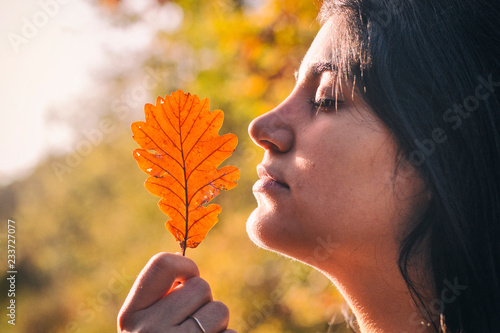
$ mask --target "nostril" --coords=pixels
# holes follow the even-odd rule
[[[294,136],[292,129],[287,122],[285,122],[286,119],[281,115],[277,113],[276,109],[265,114],[253,120],[249,126],[249,133],[252,140],[259,146],[270,152],[285,153],[293,146]]]
[[[279,152],[280,150],[280,148],[275,144],[270,141],[266,140],[260,140],[259,143],[259,145],[265,149]]]

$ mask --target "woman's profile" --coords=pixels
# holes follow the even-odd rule
[[[252,189],[259,205],[247,220],[247,231],[252,241],[261,247],[298,260],[317,269],[329,278],[346,300],[356,319],[356,330],[360,332],[500,332],[500,5],[499,1],[324,0],[319,16],[322,26],[297,71],[295,88],[279,106],[252,121],[248,129],[252,140],[265,150],[263,161],[257,167],[259,179]],[[201,278],[194,262],[177,254],[159,253],[152,258],[138,277],[118,316],[118,332],[235,332],[228,327],[230,309],[213,299],[208,284]],[[334,249],[328,256],[317,256],[318,236],[328,240]]]

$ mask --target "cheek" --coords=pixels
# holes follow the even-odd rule
[[[302,166],[303,175],[300,179],[296,201],[302,207],[300,220],[304,221],[305,229],[314,234],[329,234],[347,239],[360,239],[388,232],[388,222],[395,209],[393,200],[392,175],[394,171],[394,147],[382,138],[377,137],[378,140],[361,140],[356,136],[351,137],[345,135],[331,138],[335,144],[321,144],[322,150],[307,149],[308,155],[298,160],[297,167]]]

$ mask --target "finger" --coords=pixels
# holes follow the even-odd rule
[[[193,314],[192,317],[195,317],[200,323],[207,333],[217,333],[223,331],[227,328],[229,321],[229,311],[226,305],[219,301],[215,301],[209,303],[205,305]],[[198,324],[191,318],[188,318],[180,325],[181,331],[191,332],[193,327],[198,327]],[[202,330],[198,328],[198,332]]]
[[[123,328],[133,328],[129,331],[155,332],[160,328],[169,332],[194,332],[199,333],[200,329],[196,330],[195,326],[187,330],[173,330],[168,328],[176,327],[187,319],[189,315],[197,311],[198,309],[212,300],[212,295],[208,283],[199,277],[192,277],[157,302],[147,308],[137,312],[121,312],[118,318],[118,327]]]
[[[135,312],[146,308],[155,303],[159,300],[172,289],[174,282],[178,281],[183,282],[190,278],[199,276],[199,271],[196,265],[191,259],[171,253],[159,253],[151,258],[139,275],[131,289],[123,306],[121,311],[126,311]]]
[[[195,312],[206,304],[212,301],[213,299],[209,284],[206,281],[199,277],[194,277],[187,280],[181,285],[168,294],[168,296],[160,300],[157,305],[156,308],[165,313],[169,313],[169,320],[172,324],[176,325],[184,322],[189,315]]]

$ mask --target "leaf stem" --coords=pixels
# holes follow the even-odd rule
[[[183,165],[184,182],[185,196],[185,205],[186,209],[185,214],[185,232],[183,246],[182,245],[183,251],[183,255],[184,257],[187,247],[187,243],[189,227],[189,214],[188,191],[188,182],[186,168],[186,156],[184,156],[182,131],[181,116],[181,104],[179,98],[179,118],[178,116],[179,124],[179,128],[180,146]],[[189,98],[189,93],[187,97]]]

